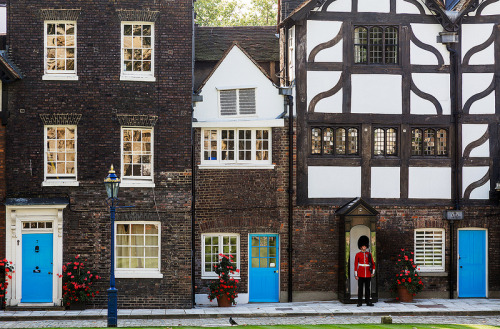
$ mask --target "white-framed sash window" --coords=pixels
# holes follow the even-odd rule
[[[203,165],[246,165],[255,166],[272,164],[272,130],[269,128],[205,128],[201,130],[202,146],[202,152],[201,157]]]
[[[121,23],[121,80],[144,81],[155,81],[154,72],[154,50],[155,40],[154,35],[155,31],[153,22],[133,22],[127,21]]]
[[[121,160],[122,186],[124,187],[135,186],[141,186],[154,187],[153,177],[154,171],[153,165],[154,157],[153,141],[154,131],[152,127],[122,127],[121,132]]]
[[[44,73],[43,80],[77,80],[77,25],[76,21],[44,21]]]
[[[59,185],[77,185],[77,127],[74,125],[46,125],[44,128],[44,171],[45,175],[44,186]]]
[[[146,221],[142,222],[130,221],[117,221],[115,224],[116,266],[115,273],[117,277],[124,278],[161,278],[161,223],[157,221]]]
[[[232,256],[232,260],[237,266],[238,270],[240,267],[240,238],[239,234],[231,233],[215,233],[211,234],[202,234],[201,238],[202,242],[202,278],[216,278],[217,274],[215,273],[214,266],[219,262],[220,258],[219,254],[223,254],[227,256]],[[235,271],[234,277],[239,277],[240,273]]]
[[[443,272],[445,269],[445,230],[436,228],[425,228],[421,229],[415,229],[414,236],[415,257],[414,261],[421,272]]]

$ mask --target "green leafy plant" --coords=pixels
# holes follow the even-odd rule
[[[208,295],[209,301],[219,298],[226,295],[232,305],[236,304],[235,300],[238,295],[237,289],[239,281],[230,277],[236,273],[239,273],[239,269],[236,268],[236,264],[232,263],[232,256],[227,256],[219,253],[220,260],[214,267],[215,273],[218,274],[218,279],[209,284],[210,293]]]
[[[9,282],[12,278],[12,273],[14,273],[14,267],[11,262],[4,258],[3,260],[0,260],[0,273],[4,273],[4,275],[0,275],[0,298],[2,302],[2,306],[6,304],[6,300],[5,299]]]
[[[62,278],[63,287],[63,305],[68,306],[76,302],[87,303],[100,292],[94,290],[92,285],[101,278],[85,266],[85,263],[88,259],[80,260],[80,255],[76,255],[74,261],[66,263],[63,267],[63,274],[57,275]]]
[[[396,292],[399,286],[403,286],[407,288],[408,292],[414,296],[418,293],[422,291],[424,287],[422,280],[418,273],[419,268],[417,266],[414,262],[414,253],[408,251],[402,248],[401,251],[398,255],[398,258],[395,264],[396,270],[396,274],[393,283],[392,290]]]

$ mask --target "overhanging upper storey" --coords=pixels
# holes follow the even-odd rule
[[[7,55],[5,51],[0,51],[0,80],[5,83],[9,83],[14,81],[17,80],[22,79],[22,75],[18,69],[16,67],[7,57]]]

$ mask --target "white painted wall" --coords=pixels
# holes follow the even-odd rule
[[[500,15],[500,2],[497,2],[490,4],[484,8],[481,14],[481,16],[494,15]]]
[[[311,52],[316,46],[329,41],[336,37],[342,26],[342,22],[334,21],[321,21],[307,20],[307,49],[308,59]],[[317,53],[315,57],[315,62],[343,62],[343,41],[341,40],[334,46],[323,50]]]
[[[450,82],[450,78],[449,74],[429,73],[412,73],[412,79],[416,87],[422,91],[435,97],[439,102],[443,110],[443,115],[451,115]],[[422,114],[437,115],[436,107],[429,101],[418,96],[413,92],[411,92],[410,103],[410,110],[411,114]]]
[[[351,113],[368,113],[391,114],[402,114],[402,79],[401,75],[367,74],[354,74],[351,76],[352,90]]]
[[[389,13],[390,11],[390,0],[358,0],[358,12],[370,12]]]
[[[371,167],[371,198],[400,198],[400,167]]]
[[[307,98],[308,109],[310,103],[315,96],[323,92],[325,92],[333,88],[340,80],[341,72],[329,71],[309,71],[307,74]],[[314,112],[330,113],[342,113],[343,94],[341,89],[336,94],[321,100],[317,103]]]
[[[470,184],[475,182],[481,179],[488,171],[489,167],[463,167],[462,170],[463,181],[462,188],[462,197],[466,189]],[[485,200],[489,199],[490,181],[488,180],[485,184],[473,190],[470,195],[470,199],[480,199]]]
[[[0,5],[0,34],[6,34],[7,29],[6,14],[6,7]]]
[[[451,168],[447,167],[409,167],[409,198],[424,199],[451,199]]]
[[[488,128],[488,124],[462,124],[462,154],[465,149],[471,142],[475,141],[485,134]],[[486,142],[479,146],[473,149],[470,154],[470,157],[490,157],[489,146],[489,139]]]
[[[464,58],[469,50],[474,47],[482,44],[490,37],[493,32],[494,28],[494,24],[462,24],[462,59]],[[469,64],[474,65],[479,65],[494,64],[494,42],[489,47],[473,55],[470,59]]]
[[[445,45],[438,43],[436,38],[443,29],[440,24],[411,24],[411,26],[413,33],[418,40],[435,48],[441,53],[445,65],[450,65],[450,56]],[[410,42],[410,63],[416,65],[437,65],[438,63],[436,56],[432,53],[416,46],[413,42]]]
[[[308,198],[353,198],[361,196],[361,167],[347,167],[325,166],[308,166]]]
[[[414,5],[410,3],[403,0],[397,0],[396,3],[396,12],[399,14],[420,14],[420,12],[418,8]],[[424,9],[426,14],[429,15],[431,14],[427,7],[422,1],[423,0],[417,0],[422,6]]]
[[[327,9],[328,12],[351,12],[352,10],[352,0],[337,0],[330,4],[328,8]]]
[[[283,96],[279,95],[279,90],[239,48],[234,46],[220,65],[206,83],[200,94],[203,96],[203,102],[197,103],[194,112],[194,117],[198,119],[198,122],[209,121],[218,121],[269,120],[277,118],[284,110],[284,101]],[[235,116],[220,117],[219,112],[218,88],[223,89],[246,88],[256,88],[256,116],[234,117]]]
[[[464,73],[462,76],[463,81],[462,84],[463,91],[462,89],[463,96],[462,100],[464,105],[468,99],[476,94],[486,90],[491,83],[494,77],[493,73]],[[495,114],[495,93],[493,90],[488,96],[473,103],[470,109],[470,114]]]

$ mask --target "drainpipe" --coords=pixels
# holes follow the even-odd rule
[[[454,124],[454,177],[455,185],[454,196],[455,210],[460,210],[460,202],[461,184],[459,175],[461,150],[459,148],[459,122],[461,114],[461,110],[459,100],[459,70],[460,60],[457,48],[459,44],[459,39],[458,32],[441,32],[440,35],[442,43],[446,44],[446,48],[450,53],[450,78],[452,90],[454,91],[451,101],[452,107],[452,121]],[[450,242],[450,268],[448,282],[449,280],[449,299],[454,299],[454,286],[456,273],[454,265],[454,255],[455,251],[454,244],[455,237],[454,230],[455,232],[454,220],[449,220]]]
[[[289,187],[288,191],[289,197],[288,214],[289,212],[288,225],[289,244],[288,253],[289,262],[288,275],[288,302],[292,303],[293,285],[293,269],[292,265],[293,247],[292,241],[293,237],[293,196],[294,192],[293,185],[293,157],[294,149],[293,139],[294,135],[293,126],[293,95],[287,95],[287,100],[289,111],[289,130],[288,134],[289,140]]]
[[[192,306],[196,305],[195,298],[195,289],[196,285],[195,276],[195,250],[196,246],[195,241],[196,234],[195,225],[196,224],[195,217],[196,196],[195,181],[195,170],[196,166],[195,161],[195,134],[192,123],[194,116],[194,108],[192,105],[191,135],[191,169],[192,175],[191,194],[191,290]],[[192,3],[192,87],[191,89],[194,93],[194,80],[195,52],[195,18],[194,3],[195,0]],[[195,99],[192,96],[192,104]]]

